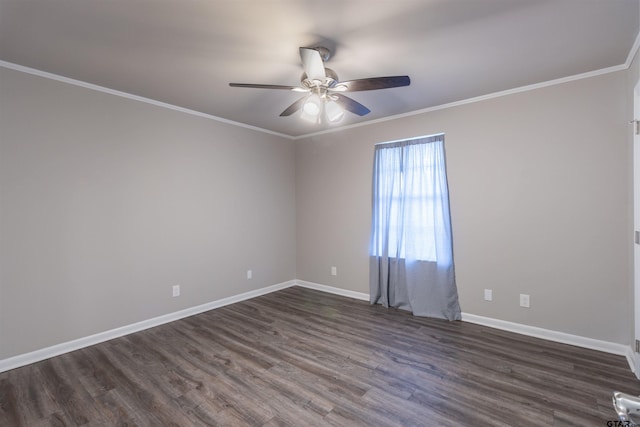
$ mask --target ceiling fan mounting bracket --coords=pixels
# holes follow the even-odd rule
[[[331,56],[331,52],[328,48],[321,46],[311,48],[319,52],[323,62],[325,62],[329,60]]]

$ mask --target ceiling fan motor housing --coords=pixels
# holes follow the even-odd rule
[[[318,86],[322,86],[326,88],[332,88],[337,84],[339,80],[337,74],[331,69],[325,67],[325,78],[321,81],[309,79],[306,73],[303,73],[301,77],[301,82],[302,86],[308,88],[312,88]]]

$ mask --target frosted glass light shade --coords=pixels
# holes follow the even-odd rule
[[[325,114],[326,118],[329,122],[334,123],[339,121],[344,117],[344,112],[337,102],[330,100],[325,103]]]
[[[303,106],[303,112],[311,116],[318,116],[320,113],[322,105],[322,101],[320,100],[319,96],[315,95],[310,95],[306,101]]]

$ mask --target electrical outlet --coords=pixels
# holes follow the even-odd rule
[[[333,266],[331,268],[331,275],[333,276],[337,276],[337,267]]]
[[[526,308],[530,308],[530,296],[527,294],[520,294],[520,306]]]
[[[172,288],[172,296],[175,297],[176,297],[180,296],[180,285],[178,284],[179,285],[174,285]]]
[[[490,289],[484,289],[484,300],[487,301],[492,301],[493,299],[492,290]]]
[[[246,272],[247,278],[248,280],[252,279],[252,270],[247,270],[247,274]]]

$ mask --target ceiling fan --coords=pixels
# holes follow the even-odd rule
[[[312,122],[321,123],[323,115],[330,122],[336,122],[342,119],[345,110],[360,116],[364,116],[370,112],[368,108],[356,101],[342,94],[344,92],[349,92],[373,90],[406,86],[410,85],[410,78],[406,76],[397,76],[377,77],[345,81],[339,81],[337,74],[332,70],[324,67],[324,62],[330,58],[330,50],[324,47],[300,47],[299,50],[304,72],[299,86],[272,85],[268,84],[228,83],[232,87],[256,88],[265,89],[279,89],[307,93],[307,95],[297,100],[283,111],[279,116],[289,116],[302,109],[301,117]]]

